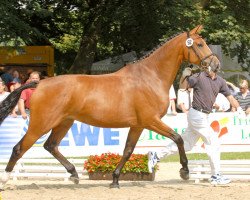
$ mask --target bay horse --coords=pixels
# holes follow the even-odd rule
[[[10,174],[16,163],[31,146],[42,136],[51,130],[53,130],[44,145],[44,148],[52,154],[66,169],[71,175],[71,179],[75,184],[79,184],[79,178],[75,168],[59,151],[58,147],[61,141],[75,120],[98,127],[111,128],[117,128],[130,127],[122,158],[113,173],[113,181],[110,185],[111,188],[119,187],[119,177],[121,170],[126,162],[130,157],[142,132],[145,128],[153,131],[174,141],[178,147],[181,165],[180,174],[181,178],[185,180],[189,179],[188,161],[185,152],[182,137],[160,120],[166,113],[169,103],[169,89],[174,80],[182,62],[187,59],[189,63],[196,64],[203,68],[210,67],[219,67],[220,63],[199,34],[203,26],[198,26],[191,31],[181,33],[169,39],[147,56],[133,63],[127,65],[118,71],[110,74],[100,75],[63,75],[43,80],[38,83],[34,82],[21,86],[7,97],[0,106],[0,123],[5,119],[17,103],[22,91],[27,88],[36,87],[31,99],[30,112],[30,121],[28,129],[26,133],[20,141],[14,146],[10,159],[2,176],[1,182],[2,188],[9,179]]]

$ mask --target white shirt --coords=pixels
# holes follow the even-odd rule
[[[173,85],[171,85],[169,92],[169,99],[171,100],[175,100],[176,99],[176,95]]]
[[[4,92],[0,94],[0,103],[11,93],[9,92],[4,91]]]
[[[187,111],[188,110],[189,110],[191,106],[193,98],[193,89],[185,90],[187,89],[179,89],[177,93],[177,106],[180,110],[181,109],[180,104],[182,104],[183,103]]]
[[[219,106],[219,110],[217,111],[226,111],[230,109],[230,102],[228,100],[223,94],[219,93],[218,94],[216,98],[215,103],[216,104]]]

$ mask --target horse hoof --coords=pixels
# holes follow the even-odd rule
[[[180,170],[180,177],[184,180],[188,180],[189,178],[189,170],[188,169],[186,170],[182,168]]]
[[[119,184],[117,183],[111,183],[110,186],[110,188],[120,188]]]
[[[76,177],[71,176],[70,179],[74,184],[79,184],[79,179],[80,178]]]

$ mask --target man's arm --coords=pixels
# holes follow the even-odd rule
[[[237,110],[240,106],[237,100],[231,95],[227,96],[227,98],[229,101],[232,107],[233,109],[234,107],[234,111]]]
[[[27,118],[27,115],[25,111],[25,107],[24,100],[20,98],[18,104],[19,109],[24,120],[25,119]]]
[[[240,106],[237,100],[231,95],[227,96],[227,98],[232,106],[232,110],[233,112],[237,111],[238,115],[245,116],[245,114],[246,114]]]

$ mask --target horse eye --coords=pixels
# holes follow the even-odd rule
[[[202,46],[203,48],[203,44],[202,43],[198,43],[197,46],[201,48]]]

